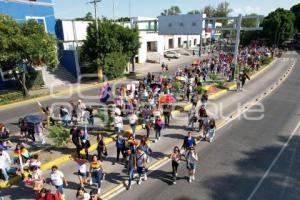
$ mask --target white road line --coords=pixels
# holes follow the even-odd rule
[[[291,140],[297,131],[300,126],[300,120],[290,136],[289,137],[285,144],[284,144],[279,152],[275,158],[272,162],[267,170],[263,176],[257,184],[256,186],[250,195],[247,199],[247,200],[251,200],[254,196],[258,190],[261,186],[264,181],[269,174],[272,169],[280,157],[281,155],[289,144]]]

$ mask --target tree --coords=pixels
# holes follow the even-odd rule
[[[295,19],[295,16],[293,12],[280,8],[278,8],[278,9],[272,12],[266,17],[264,19],[262,23],[263,30],[262,33],[262,37],[266,39],[269,43],[269,44],[273,44],[277,46],[281,46],[283,42],[293,38],[295,33],[294,23]]]
[[[256,19],[242,19],[242,27],[255,27],[256,25]],[[250,14],[244,16],[246,17],[255,17],[259,16],[255,13]]]
[[[51,35],[45,32],[44,27],[33,20],[29,20],[22,24],[18,24],[15,20],[8,16],[0,14],[0,67],[3,71],[9,70],[13,71],[14,76],[20,83],[22,87],[23,95],[26,96],[28,95],[28,90],[26,84],[26,66],[41,66],[45,65],[51,68],[57,67],[58,63],[56,44],[56,39]]]
[[[300,3],[295,5],[291,8],[291,10],[294,14],[295,15],[295,19],[294,23],[295,27],[298,31],[299,33],[300,31]]]
[[[130,18],[128,17],[122,17],[115,20],[117,22],[130,22]]]
[[[241,45],[246,45],[250,44],[253,40],[255,40],[258,35],[258,32],[256,31],[241,31],[241,37],[240,35],[241,41]],[[256,25],[256,19],[242,19],[242,27],[255,27]],[[246,15],[246,17],[249,16],[253,16],[251,17],[259,16],[255,13],[251,13],[253,14]]]
[[[93,14],[90,12],[89,12],[84,16],[86,17],[77,18],[74,20],[85,21],[93,21],[94,19]]]
[[[228,17],[229,14],[233,11],[230,7],[230,4],[227,2],[223,2],[219,4],[218,5],[215,11],[215,17]],[[219,22],[221,22],[223,26],[226,26],[228,24],[228,20],[219,20]]]
[[[215,16],[216,11],[214,7],[210,5],[206,6],[202,9],[202,11],[201,12],[205,14],[206,14],[207,17],[211,17]]]
[[[20,26],[17,23],[17,22],[10,17],[6,15],[0,14],[0,68],[5,71],[8,70],[14,69],[22,59],[21,53],[22,51],[22,47],[20,42],[22,38]]]
[[[98,27],[99,31],[97,36],[97,33],[95,23],[91,23],[88,28],[87,33],[87,38],[82,47],[81,52],[81,56],[86,60],[90,62],[96,64],[91,67],[102,68],[104,73],[109,79],[120,77],[123,73],[125,69],[126,64],[135,56],[140,46],[139,41],[139,37],[137,29],[132,29],[124,27],[113,22],[105,19],[98,22]]]
[[[188,14],[201,14],[201,11],[197,10],[192,10],[187,13]]]
[[[162,10],[164,11],[160,14],[163,16],[172,15],[177,15],[181,14],[181,9],[177,6],[172,6],[168,9]]]
[[[233,10],[230,8],[230,4],[227,2],[222,2],[219,4],[218,5],[215,11],[215,16],[218,17],[227,17]]]

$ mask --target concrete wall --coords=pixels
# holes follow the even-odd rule
[[[60,50],[59,53],[60,60],[60,64],[76,78],[78,78],[80,74],[80,69],[78,61],[78,56],[76,51],[72,50]]]

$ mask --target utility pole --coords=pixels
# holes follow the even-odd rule
[[[113,1],[113,19],[115,22],[115,0],[111,0]]]
[[[94,0],[90,2],[87,3],[89,4],[93,4],[94,8],[95,22],[97,34],[97,39],[98,37],[98,30],[99,32],[98,28],[98,24],[97,9],[97,4],[101,2],[103,0]]]
[[[242,19],[242,15],[240,14],[237,19],[236,30],[237,30],[236,35],[235,47],[234,54],[234,65],[232,75],[232,80],[236,79],[235,78],[235,71],[237,66],[238,58],[239,51],[240,37],[241,27]]]
[[[97,9],[97,4],[101,2],[103,0],[94,0],[90,2],[87,3],[92,4],[93,4],[94,8],[95,19],[96,31],[96,44],[98,43],[99,37],[99,29],[98,24]],[[102,82],[103,80],[103,71],[102,66],[99,65],[101,64],[96,62],[98,61],[95,61],[98,66],[97,67],[97,74],[99,82]]]

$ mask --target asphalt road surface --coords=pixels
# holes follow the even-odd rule
[[[181,164],[178,172],[180,179],[176,185],[172,185],[171,167],[171,163],[152,173],[149,180],[140,186],[135,186],[129,191],[124,192],[113,198],[116,200],[164,200],[168,199],[173,200],[228,199],[233,200],[251,199],[264,200],[278,200],[276,199],[297,200],[300,196],[300,175],[299,171],[300,165],[300,130],[299,126],[300,116],[300,92],[299,88],[300,82],[300,59],[298,55],[295,67],[291,74],[281,86],[276,91],[262,101],[265,109],[264,118],[258,121],[252,121],[248,120],[244,117],[240,120],[236,120],[225,127],[218,131],[218,137],[212,145],[204,145],[197,149],[199,158],[196,175],[196,181],[190,184],[187,180],[187,171],[184,163]],[[253,113],[248,113],[249,116],[257,115]]]

